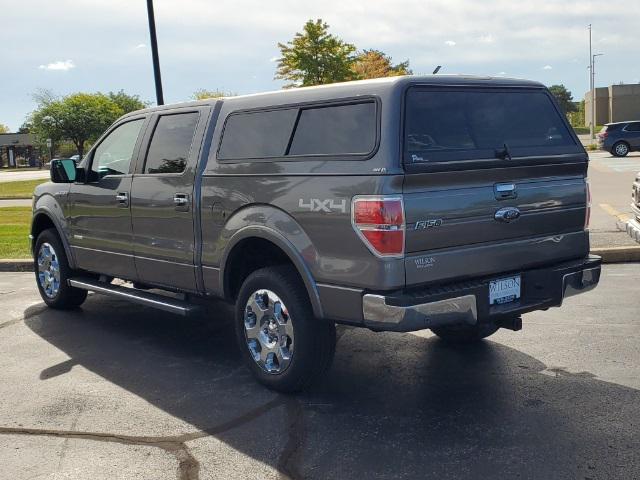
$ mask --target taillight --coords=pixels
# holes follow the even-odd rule
[[[584,228],[586,231],[589,227],[591,210],[591,199],[590,184],[588,179],[586,179],[586,204],[585,221]]]
[[[403,203],[401,197],[395,196],[358,196],[353,199],[352,206],[352,223],[356,231],[371,251],[376,255],[384,257],[395,257],[404,255],[405,232]]]

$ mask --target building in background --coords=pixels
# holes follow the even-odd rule
[[[0,134],[0,168],[34,167],[39,165],[40,157],[39,149],[35,144],[35,136],[31,134],[9,133]]]
[[[603,125],[607,123],[634,120],[640,120],[640,84],[627,84],[623,85],[612,85],[608,87],[595,88],[595,111],[596,125]],[[591,119],[591,92],[585,94],[585,123],[588,127]]]

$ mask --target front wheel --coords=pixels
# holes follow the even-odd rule
[[[456,344],[466,344],[475,343],[495,333],[499,327],[493,323],[481,323],[483,324],[469,325],[455,325],[442,327],[432,328],[433,333],[446,342]]]
[[[629,152],[630,150],[629,145],[625,142],[621,141],[614,144],[611,152],[614,156],[618,157],[622,157],[626,156]]]
[[[236,337],[245,362],[257,380],[272,389],[283,392],[294,392],[305,388],[324,374],[331,365],[335,349],[335,325],[325,320],[317,319],[314,315],[307,293],[297,273],[292,267],[280,266],[260,269],[250,274],[244,282],[237,297],[236,308]]]
[[[74,308],[82,304],[87,297],[87,291],[69,286],[67,282],[72,273],[62,244],[55,229],[48,229],[41,232],[37,237],[34,252],[34,269],[39,292],[45,303],[50,307],[58,309],[67,309]]]

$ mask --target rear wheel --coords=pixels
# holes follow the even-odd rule
[[[48,229],[41,232],[37,238],[34,251],[34,269],[39,292],[45,303],[50,307],[58,309],[69,309],[81,305],[87,297],[87,291],[69,286],[67,282],[72,275],[64,249],[55,229]]]
[[[236,308],[236,336],[245,362],[257,380],[272,389],[283,392],[291,392],[298,391],[308,386],[324,374],[331,365],[335,349],[335,327],[333,323],[315,318],[306,290],[301,283],[296,271],[291,266],[263,268],[250,274],[244,282],[237,297]]]
[[[625,142],[624,141],[620,141],[616,143],[615,143],[612,148],[612,154],[617,157],[623,157],[627,155],[629,153],[630,149],[629,145]]]
[[[493,323],[480,323],[482,324],[470,325],[455,325],[442,327],[432,328],[433,333],[443,340],[449,343],[464,344],[475,343],[495,333],[500,328]]]

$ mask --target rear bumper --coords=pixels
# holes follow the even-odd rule
[[[639,221],[635,219],[630,219],[626,224],[626,231],[630,237],[634,239],[636,242],[640,243],[640,223]]]
[[[516,316],[531,311],[560,306],[565,298],[594,289],[598,283],[601,269],[601,258],[596,256],[590,256],[584,259],[558,264],[553,266],[511,273],[521,275],[521,298],[511,303],[500,305],[489,305],[489,282],[493,279],[507,276],[507,274],[440,287],[408,290],[392,294],[380,294],[368,293],[363,296],[363,316],[365,326],[373,330],[406,332],[447,325],[466,324],[472,325],[482,322],[498,321],[502,318]]]

